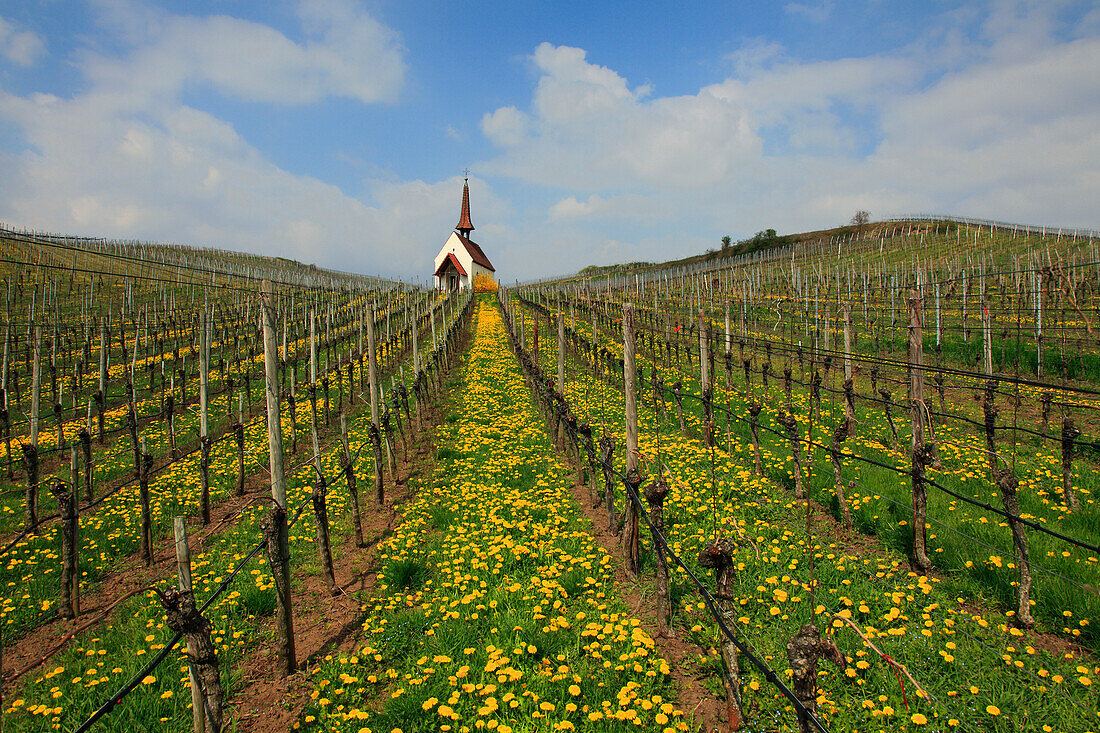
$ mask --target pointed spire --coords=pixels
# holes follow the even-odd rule
[[[471,231],[475,228],[472,224],[470,214],[468,179],[468,169],[466,170],[467,176],[464,180],[464,184],[461,208],[460,219],[455,228],[462,236],[468,238]]]

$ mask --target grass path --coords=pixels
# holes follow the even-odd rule
[[[312,671],[314,701],[299,720],[301,729],[314,731],[555,730],[685,730],[684,714],[674,707],[669,665],[655,653],[654,642],[628,612],[614,585],[613,559],[583,527],[571,491],[571,473],[557,463],[508,342],[495,302],[484,299],[478,306],[475,337],[457,376],[445,388],[453,396],[449,414],[436,439],[438,464],[432,485],[404,508],[403,523],[382,548],[380,593],[363,625],[363,642],[356,654],[331,657]]]

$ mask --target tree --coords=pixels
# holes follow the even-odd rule
[[[850,221],[850,224],[858,227],[862,227],[870,221],[870,213],[866,210],[861,209],[856,211]]]
[[[721,238],[722,250],[724,252],[728,252],[732,245],[732,239],[730,235],[726,235]]]

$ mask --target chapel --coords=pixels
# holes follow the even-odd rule
[[[471,221],[470,211],[468,177],[464,183],[459,221],[434,259],[434,285],[437,290],[449,291],[473,288],[475,276],[482,275],[492,276],[495,269],[479,245],[469,237],[474,228]]]

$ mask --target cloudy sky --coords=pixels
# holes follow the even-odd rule
[[[463,169],[469,167],[474,232],[505,282],[573,271],[588,264],[684,256],[768,227],[786,233],[835,226],[863,207],[875,218],[921,212],[948,213],[1038,224],[1100,228],[1100,7],[1094,2],[885,2],[881,0],[715,3],[483,2],[309,0],[148,2],[129,0],[0,0],[0,222],[51,231],[207,245],[290,257],[338,269],[411,278],[431,276],[431,259],[458,218]]]

